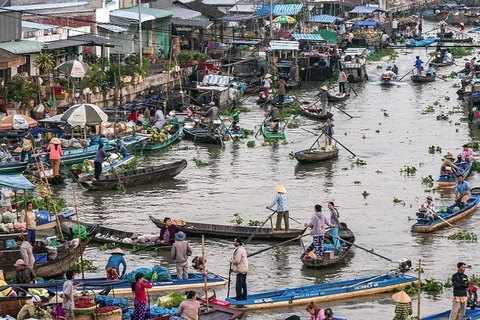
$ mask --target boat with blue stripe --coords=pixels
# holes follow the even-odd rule
[[[448,310],[443,312],[431,315],[424,317],[421,318],[421,320],[448,320],[451,310]],[[476,309],[470,310],[472,309],[467,309],[465,315],[465,317],[459,319],[480,320],[480,309]]]
[[[225,298],[233,307],[251,310],[306,305],[312,301],[319,302],[323,302],[342,299],[355,298],[375,294],[389,292],[395,289],[400,289],[418,281],[418,278],[404,274],[383,274],[383,275],[317,284],[266,292],[249,295],[246,300],[236,300],[233,298]]]
[[[410,40],[406,41],[406,46],[409,47],[425,47],[430,45],[437,40],[436,39],[435,37],[429,37],[427,38],[422,40],[416,41],[412,38]]]
[[[441,174],[436,182],[437,182],[438,187],[443,188],[453,188],[456,186],[457,182],[457,173],[452,170],[447,174],[445,173]],[[473,165],[473,161],[469,161],[468,163],[455,161],[455,163],[459,168],[458,173],[462,173],[465,179],[468,176],[471,171]]]

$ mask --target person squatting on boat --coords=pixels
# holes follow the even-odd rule
[[[324,235],[325,237],[326,226],[333,227],[333,224],[329,223],[325,216],[322,212],[322,205],[316,204],[314,208],[315,212],[311,219],[311,221],[309,224],[305,223],[305,228],[311,228],[311,234],[313,238],[313,251],[315,254],[317,259],[323,259],[324,243]]]
[[[174,316],[170,319],[174,320],[198,320],[201,312],[201,308],[200,303],[197,301],[196,292],[191,290],[185,293],[187,299],[180,303],[177,312],[178,317]]]
[[[283,185],[279,185],[273,190],[277,192],[277,194],[274,199],[270,205],[265,208],[272,209],[276,204],[277,208],[276,210],[277,212],[276,226],[275,231],[279,231],[283,229],[281,229],[281,223],[283,218],[285,226],[285,232],[289,232],[289,214],[288,199],[286,194],[287,190]]]
[[[441,165],[441,170],[440,174],[450,176],[452,173],[459,172],[459,168],[455,162],[454,163],[455,158],[451,152],[447,152]]]
[[[173,244],[175,241],[175,236],[178,231],[179,233],[179,230],[175,223],[173,225],[171,218],[165,216],[164,220],[164,224],[165,224],[160,230],[160,236],[159,240],[158,240],[160,244]]]
[[[125,255],[124,251],[119,248],[115,248],[117,249],[112,250],[111,255],[109,259],[105,268],[107,277],[107,280],[116,280],[124,276],[126,272],[127,266],[126,262],[123,256]],[[123,265],[123,270],[120,276],[120,265]]]
[[[17,320],[34,319],[52,319],[51,316],[49,317],[47,312],[43,309],[41,307],[42,300],[41,299],[38,295],[33,295],[30,299],[25,302],[25,304],[20,310],[16,318]]]
[[[230,261],[231,271],[236,273],[236,295],[235,300],[247,300],[247,284],[248,262],[247,253],[243,245],[243,241],[239,238],[234,238],[234,244],[235,250],[234,250],[232,259]]]
[[[26,266],[32,270],[35,262],[35,259],[33,253],[33,248],[31,244],[27,241],[24,241],[23,235],[19,235],[15,237],[15,243],[19,246],[21,255],[24,262]]]
[[[175,234],[175,241],[172,246],[171,251],[171,257],[175,263],[177,275],[177,279],[188,279],[188,257],[192,255],[192,249],[189,243],[185,240],[186,236],[185,232],[180,231]]]
[[[474,160],[474,153],[472,148],[470,148],[466,143],[463,147],[461,154],[461,160],[468,163],[469,162]]]

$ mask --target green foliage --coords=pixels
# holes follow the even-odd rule
[[[366,161],[362,160],[358,158],[357,158],[354,164],[358,166],[363,166],[367,164]]]
[[[37,90],[35,83],[31,82],[27,78],[20,75],[15,75],[6,85],[6,98],[10,101],[16,102],[20,102],[24,105],[28,105],[29,101],[34,98]]]
[[[475,159],[472,165],[472,170],[476,172],[480,172],[480,162],[476,160]]]
[[[178,61],[183,62],[187,61],[191,61],[193,58],[193,56],[191,52],[187,50],[182,50],[178,55],[177,57]]]
[[[394,204],[402,203],[404,201],[400,199],[399,199],[395,197],[394,198],[393,200]]]
[[[472,148],[472,150],[478,151],[479,149],[479,142],[477,141],[472,141],[466,144],[469,146],[467,147]]]
[[[96,272],[98,268],[97,266],[93,265],[93,264],[90,260],[84,259],[83,260],[83,270],[86,272]],[[78,274],[82,272],[82,265],[81,260],[79,260],[72,266],[71,270]]]
[[[290,151],[289,156],[290,159],[295,159],[295,152],[294,151]]]
[[[353,183],[356,185],[360,185],[361,183],[361,181],[354,181]]]
[[[440,282],[433,279],[426,279],[424,283],[421,284],[421,290],[429,292],[441,292],[443,289],[443,284]]]
[[[436,146],[432,145],[433,146],[429,146],[428,152],[431,154],[440,153],[442,153],[442,148],[440,146]]]
[[[396,58],[398,54],[396,53],[394,49],[390,48],[383,48],[379,50],[378,50],[372,54],[367,57],[367,61],[381,61],[383,57],[388,57],[390,61],[391,59],[393,62]]]
[[[422,185],[425,185],[427,187],[432,188],[434,184],[435,181],[433,177],[432,176],[432,175],[427,176],[429,177],[424,177],[420,178],[422,179]]]
[[[119,245],[116,243],[108,243],[104,244],[99,247],[99,251],[105,251],[116,247]]]
[[[447,121],[449,120],[449,116],[446,114],[444,114],[443,112],[437,116],[436,119],[439,121]]]
[[[412,166],[407,166],[405,165],[403,169],[400,169],[400,172],[404,172],[408,175],[412,175],[416,173],[417,170],[416,167]]]
[[[455,233],[448,236],[448,240],[465,240],[468,242],[476,242],[477,240],[477,236],[475,233],[471,232],[465,232],[459,231]]]
[[[252,140],[247,142],[247,147],[250,148],[254,148],[255,146],[255,141]]]
[[[418,284],[415,282],[413,282],[408,285],[402,288],[394,289],[395,292],[401,291],[402,290],[406,292],[407,294],[411,295],[418,292]]]
[[[62,198],[56,198],[50,194],[43,198],[39,196],[27,195],[26,200],[22,194],[17,197],[18,201],[18,207],[20,211],[25,209],[25,202],[32,202],[34,209],[41,210],[46,210],[53,214],[54,210],[53,206],[54,204],[58,213],[65,211],[67,209],[66,200]]]
[[[450,288],[453,287],[452,279],[450,278],[451,277],[447,278],[443,285],[445,289],[446,288]]]
[[[198,159],[194,158],[192,158],[192,160],[198,168],[199,167],[205,167],[209,165],[209,163],[208,162],[204,162]]]
[[[459,47],[453,47],[449,49],[453,57],[458,58],[471,55],[473,50],[474,49]]]
[[[35,58],[34,65],[40,70],[40,74],[42,75],[49,71],[53,69],[54,65],[54,59],[52,54],[50,53],[44,52],[40,52],[36,59]]]
[[[363,191],[362,195],[364,198],[365,200],[369,194],[367,191]]]
[[[234,217],[235,218],[229,221],[237,226],[241,226],[243,224],[244,220],[240,215],[239,213],[236,213],[233,215]]]
[[[256,220],[249,220],[248,225],[251,226],[260,226],[262,223],[262,221]]]
[[[301,123],[299,120],[294,120],[292,121],[287,124],[287,128],[292,129],[294,129],[300,127]]]

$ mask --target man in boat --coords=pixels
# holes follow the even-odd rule
[[[107,277],[107,280],[115,280],[119,279],[124,276],[126,272],[127,266],[126,262],[123,256],[125,255],[124,251],[119,248],[115,248],[117,249],[112,250],[111,255],[109,259],[105,268]],[[123,266],[123,270],[120,276],[120,265],[122,265]]]
[[[154,117],[154,124],[157,129],[161,130],[165,124],[166,122],[164,114],[161,108],[159,107],[156,111]]]
[[[348,80],[347,76],[344,70],[342,69],[339,70],[338,78],[339,92],[342,93],[346,94],[346,90],[345,85]]]
[[[393,68],[391,66],[387,66],[386,71],[382,73],[382,78],[391,79],[391,80],[395,79],[396,75],[395,72],[392,71]]]
[[[34,262],[35,264],[35,259],[33,255],[33,248],[31,244],[27,241],[24,241],[24,239],[22,235],[20,235],[15,237],[15,242],[20,249],[20,252],[22,256],[24,262],[27,267],[33,270]]]
[[[65,320],[74,320],[75,318],[74,312],[75,306],[74,294],[78,287],[83,285],[83,282],[78,282],[80,283],[74,285],[73,282],[75,278],[75,274],[72,270],[68,270],[65,275],[66,279],[63,285],[63,299],[62,306],[64,313]]]
[[[171,218],[165,216],[164,221],[164,225],[160,230],[160,244],[168,244],[166,245],[173,244],[175,241],[175,234],[180,231],[176,225],[172,223],[172,222]]]
[[[330,111],[328,105],[328,87],[324,85],[319,89],[321,90],[319,94],[322,105],[322,109],[325,114],[326,114]]]
[[[98,150],[96,151],[96,155],[94,159],[94,179],[99,180],[103,169],[102,165],[106,157],[107,159],[111,154],[104,151],[104,147],[103,143],[98,145]]]
[[[216,106],[214,101],[211,101],[209,104],[210,108],[207,110],[203,116],[209,118],[209,126],[208,124],[209,131],[214,129],[214,120],[217,120],[218,118],[218,107]]]
[[[311,234],[313,238],[313,250],[318,259],[323,259],[324,243],[324,239],[326,228],[326,226],[333,227],[334,225],[328,222],[327,218],[323,215],[322,210],[322,206],[318,204],[315,207],[315,212],[311,219],[311,221],[309,224],[305,223],[305,228],[311,228]]]
[[[422,204],[420,208],[419,207],[419,212],[423,213],[426,219],[433,221],[435,218],[436,211],[435,210],[435,205],[434,205],[432,196],[427,196],[426,201],[426,203]]]
[[[285,232],[289,232],[289,214],[288,199],[286,195],[287,190],[283,185],[279,185],[273,190],[277,192],[276,196],[270,205],[265,208],[272,209],[276,204],[277,208],[276,210],[277,212],[276,226],[275,231],[281,231],[281,223],[283,218],[285,226]]]
[[[15,283],[20,284],[34,284],[36,276],[31,268],[27,267],[25,263],[22,259],[18,259],[14,265],[16,267],[15,278]],[[17,294],[19,296],[25,296],[25,292],[23,291],[18,291]]]
[[[447,62],[452,61],[452,63],[454,59],[450,51],[450,49],[446,49],[444,53],[443,62]]]
[[[447,152],[447,153],[444,157],[444,159],[441,165],[441,173],[439,174],[443,175],[444,174],[449,176],[453,173],[452,170],[453,168],[454,172],[458,172],[459,168],[454,162],[455,158],[451,152]]]
[[[395,63],[392,69],[392,71],[396,74],[394,75],[398,75],[398,70],[399,72],[398,67]]]
[[[188,242],[185,240],[186,236],[184,232],[180,231],[175,234],[175,242],[172,246],[171,253],[172,258],[175,263],[177,275],[177,279],[188,279],[188,257],[192,255],[192,249]]]
[[[447,25],[446,21],[443,19],[439,22],[440,32],[442,38],[443,38],[445,34],[446,25]]]
[[[417,74],[420,75],[421,75],[421,72],[423,68],[423,62],[418,55],[417,57],[416,55],[416,60],[414,65],[417,70]]]
[[[429,63],[429,69],[427,71],[426,75],[430,77],[434,76],[436,75],[436,71],[431,63],[430,65]]]
[[[286,92],[286,83],[283,78],[279,78],[277,85],[278,85],[278,100],[279,104],[283,104],[284,103],[284,99]]]
[[[230,261],[230,266],[232,272],[236,273],[236,295],[235,300],[247,300],[247,282],[246,282],[248,270],[248,262],[247,253],[243,245],[243,241],[239,238],[234,238],[234,244],[235,250],[234,250],[232,259]]]
[[[472,147],[471,149],[466,143],[463,147],[461,154],[461,160],[467,163],[468,163],[474,160],[474,155]]]
[[[279,126],[279,111],[276,105],[274,104],[273,104],[267,117],[267,118],[270,123],[270,131],[274,132],[278,132]]]
[[[470,192],[470,186],[468,182],[464,180],[464,173],[460,173],[456,175],[458,180],[455,189],[455,199],[456,203],[460,203],[461,202],[465,207],[468,200],[471,197]]]
[[[116,142],[116,152],[122,155],[124,158],[128,156],[128,152],[126,148],[123,144],[121,140],[119,139],[117,139]]]
[[[23,139],[22,140],[22,149],[20,158],[21,162],[24,162],[25,160],[26,155],[28,155],[29,161],[31,163],[33,163],[32,154],[36,147],[35,146],[34,138],[33,137],[29,131],[27,131]]]
[[[33,295],[32,298],[26,301],[25,304],[20,310],[16,318],[17,320],[34,319],[52,319],[52,317],[51,316],[47,316],[47,312],[41,308],[41,304],[42,302],[41,298],[37,295]]]
[[[448,320],[464,319],[468,297],[467,290],[469,286],[468,276],[465,274],[466,264],[462,262],[457,262],[457,271],[452,277],[453,293],[454,297],[453,299],[451,312]],[[457,316],[460,315],[460,317]]]

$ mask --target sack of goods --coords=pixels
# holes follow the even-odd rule
[[[58,255],[57,251],[57,247],[47,246],[47,252],[48,254],[47,259],[51,261],[57,259]]]

